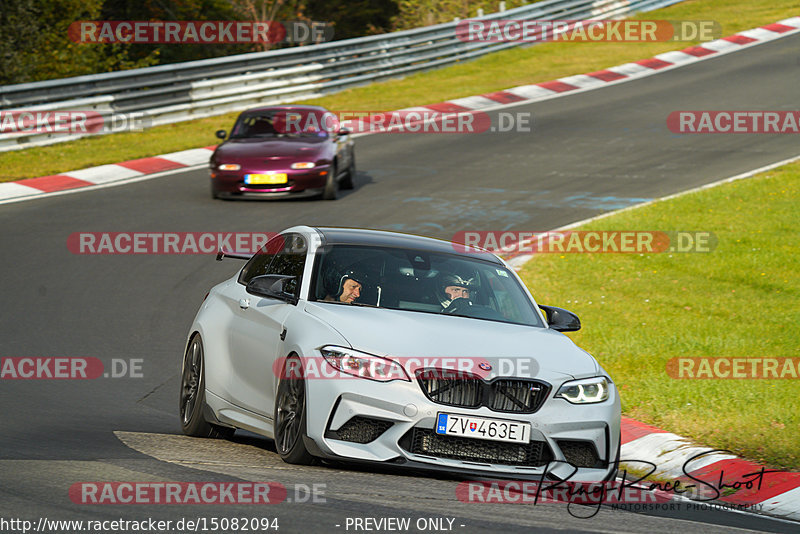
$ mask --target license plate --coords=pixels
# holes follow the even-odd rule
[[[271,174],[247,174],[243,177],[246,184],[283,184],[287,182],[287,174],[283,173],[275,173]]]
[[[436,434],[460,436],[496,441],[516,443],[528,443],[530,439],[530,423],[500,419],[468,416],[444,413],[437,414]]]

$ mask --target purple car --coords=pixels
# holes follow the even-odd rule
[[[267,198],[313,196],[319,195],[328,200],[335,199],[339,188],[352,190],[356,173],[354,143],[348,130],[340,126],[334,114],[321,107],[313,106],[287,106],[255,108],[242,112],[236,121],[229,137],[224,130],[216,131],[217,137],[224,140],[215,150],[210,160],[211,191],[214,198],[233,197]]]

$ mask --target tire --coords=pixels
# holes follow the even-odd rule
[[[298,356],[293,355],[286,359],[276,393],[274,412],[274,435],[276,450],[284,461],[289,464],[308,465],[315,463],[316,458],[309,453],[304,444],[304,439],[307,435],[306,426],[305,380],[301,377],[286,377],[291,373],[287,372],[287,368],[296,369],[300,368],[300,360]]]
[[[342,180],[340,184],[341,189],[348,190],[353,190],[355,185],[356,169],[355,155],[354,152],[351,156],[351,160],[350,164],[348,168],[347,175]]]
[[[337,175],[338,171],[335,161],[330,168],[322,198],[325,200],[336,200],[337,196],[338,189],[339,183],[338,185]]]
[[[200,334],[195,334],[191,339],[183,360],[181,376],[181,384],[179,408],[182,430],[187,436],[213,438],[229,438],[234,434],[235,429],[211,424],[206,421],[203,414],[206,405],[205,401],[204,356],[202,340]]]

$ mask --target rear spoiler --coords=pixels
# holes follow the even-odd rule
[[[236,259],[248,260],[254,255],[251,253],[239,253],[226,250],[221,247],[216,256],[216,261],[221,261],[225,258],[228,257]]]

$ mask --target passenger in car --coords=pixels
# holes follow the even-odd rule
[[[455,274],[443,274],[440,279],[437,286],[437,297],[443,309],[448,308],[453,301],[460,298],[465,298],[469,300],[475,297],[479,284],[477,275],[468,278]]]
[[[338,288],[335,288],[335,294],[330,293],[322,300],[332,302],[338,302],[351,304],[361,296],[361,290],[363,286],[364,275],[352,269],[343,273],[338,279]]]

